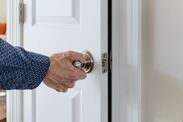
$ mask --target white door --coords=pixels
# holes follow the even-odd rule
[[[142,96],[142,122],[183,122],[183,0],[142,0],[142,63]]]
[[[25,22],[23,26],[23,47],[28,50],[50,56],[51,54],[65,51],[72,50],[81,52],[87,50],[91,52],[94,58],[95,62],[95,66],[93,71],[88,75],[87,79],[77,82],[76,86],[67,93],[58,93],[42,84],[33,92],[27,91],[24,92],[24,118],[23,122],[107,122],[107,96],[107,86],[108,82],[107,77],[107,73],[103,74],[102,75],[101,58],[102,53],[107,52],[107,0],[24,0],[25,6]]]

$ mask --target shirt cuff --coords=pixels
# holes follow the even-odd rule
[[[27,70],[28,74],[27,72],[26,78],[27,77],[26,79],[30,81],[26,81],[30,83],[27,87],[27,89],[32,89],[37,88],[44,79],[47,74],[50,64],[50,60],[49,57],[39,54],[38,54],[31,52],[27,52],[27,55],[30,60],[31,60],[30,63],[31,61],[29,68]]]

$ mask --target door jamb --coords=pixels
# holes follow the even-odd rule
[[[21,26],[19,24],[18,14],[17,16],[18,12],[19,14],[18,10],[19,0],[7,0],[6,8],[7,12],[7,42],[15,46],[22,46],[21,37]],[[23,91],[15,90],[9,90],[11,91],[7,91],[7,122],[23,122],[22,116],[23,112],[22,105],[23,95]]]
[[[113,12],[112,16],[113,20],[112,33],[112,46],[113,52],[112,50],[113,59],[112,66],[113,64],[112,71],[112,100],[113,98],[112,105],[112,121],[115,122],[141,122],[141,93],[142,95],[141,86],[141,50],[141,0],[113,0]]]

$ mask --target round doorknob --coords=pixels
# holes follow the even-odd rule
[[[76,60],[72,62],[73,66],[79,69],[83,69],[86,73],[90,73],[93,69],[94,65],[94,59],[92,55],[89,51],[86,51],[83,53],[85,57],[85,62],[82,63],[81,61],[77,60]]]

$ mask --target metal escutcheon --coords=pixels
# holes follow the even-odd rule
[[[92,55],[89,51],[84,51],[84,53],[83,53],[85,57],[85,62],[82,63],[81,61],[77,60],[76,60],[72,62],[73,66],[77,67],[76,68],[84,70],[86,73],[90,73],[93,69],[94,65],[94,59]]]

